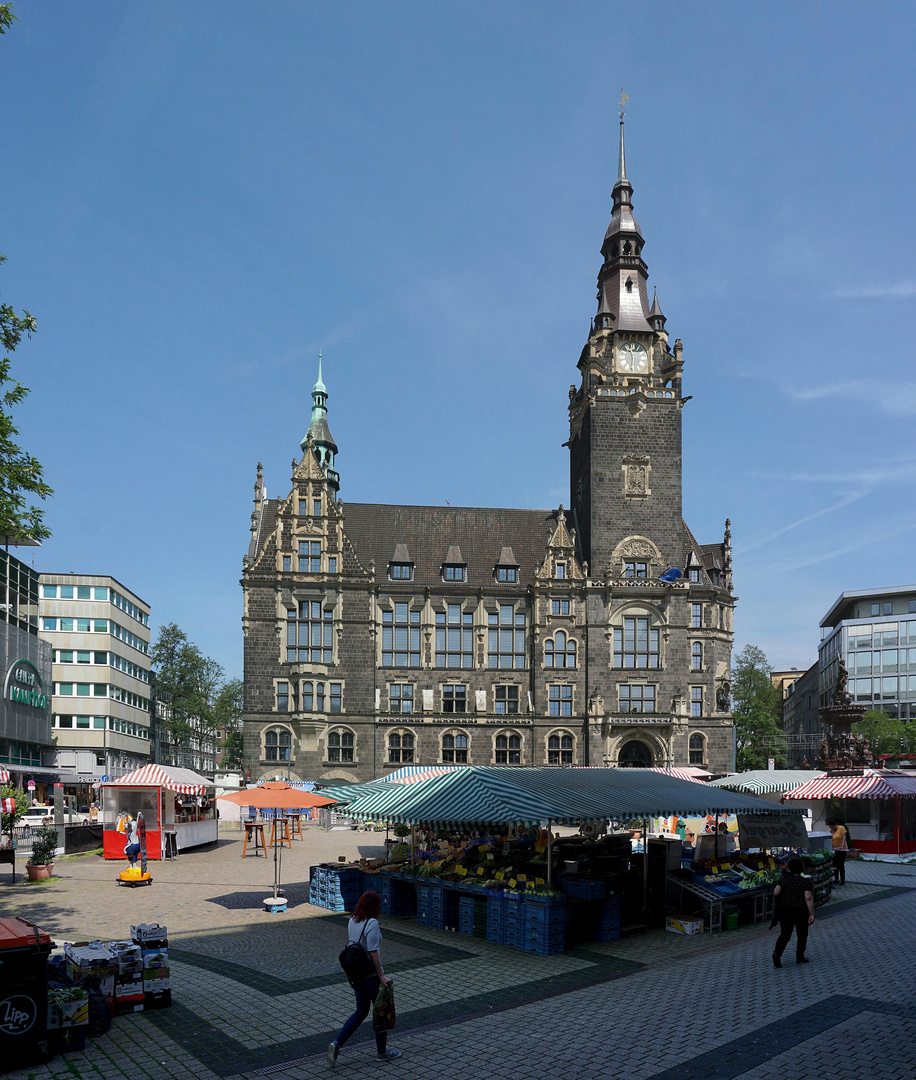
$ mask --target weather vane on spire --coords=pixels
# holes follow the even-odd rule
[[[623,121],[625,113],[624,112],[624,108],[625,104],[629,101],[628,95],[625,93],[623,88],[621,88],[621,99],[619,103],[620,110],[619,115],[621,122]]]

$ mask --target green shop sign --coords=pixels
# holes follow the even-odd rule
[[[50,705],[50,698],[45,694],[42,679],[36,667],[29,660],[19,659],[14,662],[9,669],[5,681],[4,696],[7,700],[42,710],[48,709]]]

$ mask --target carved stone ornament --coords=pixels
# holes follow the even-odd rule
[[[624,495],[628,498],[645,498],[651,494],[649,479],[651,468],[649,455],[633,455],[624,456],[622,467],[624,474]]]
[[[653,542],[643,537],[629,537],[622,541],[616,547],[612,557],[612,561],[643,561],[661,563],[660,553]]]

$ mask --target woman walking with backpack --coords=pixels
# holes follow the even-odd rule
[[[377,892],[369,891],[361,896],[348,923],[348,947],[344,952],[349,954],[345,969],[356,1000],[356,1009],[342,1027],[335,1040],[329,1044],[327,1055],[328,1066],[333,1068],[336,1064],[339,1051],[367,1016],[382,986],[388,987],[392,981],[384,974],[380,958],[381,933],[378,920],[381,909],[381,897]],[[378,1061],[388,1061],[400,1057],[400,1051],[387,1049],[387,1030],[375,1032]],[[366,956],[350,949],[353,945],[359,946]]]

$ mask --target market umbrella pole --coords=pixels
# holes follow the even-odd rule
[[[649,823],[648,818],[644,818],[643,823],[643,911],[648,911],[648,825]]]
[[[547,868],[547,885],[549,889],[552,889],[552,822],[548,820],[547,824],[548,830],[547,859],[548,863]]]

